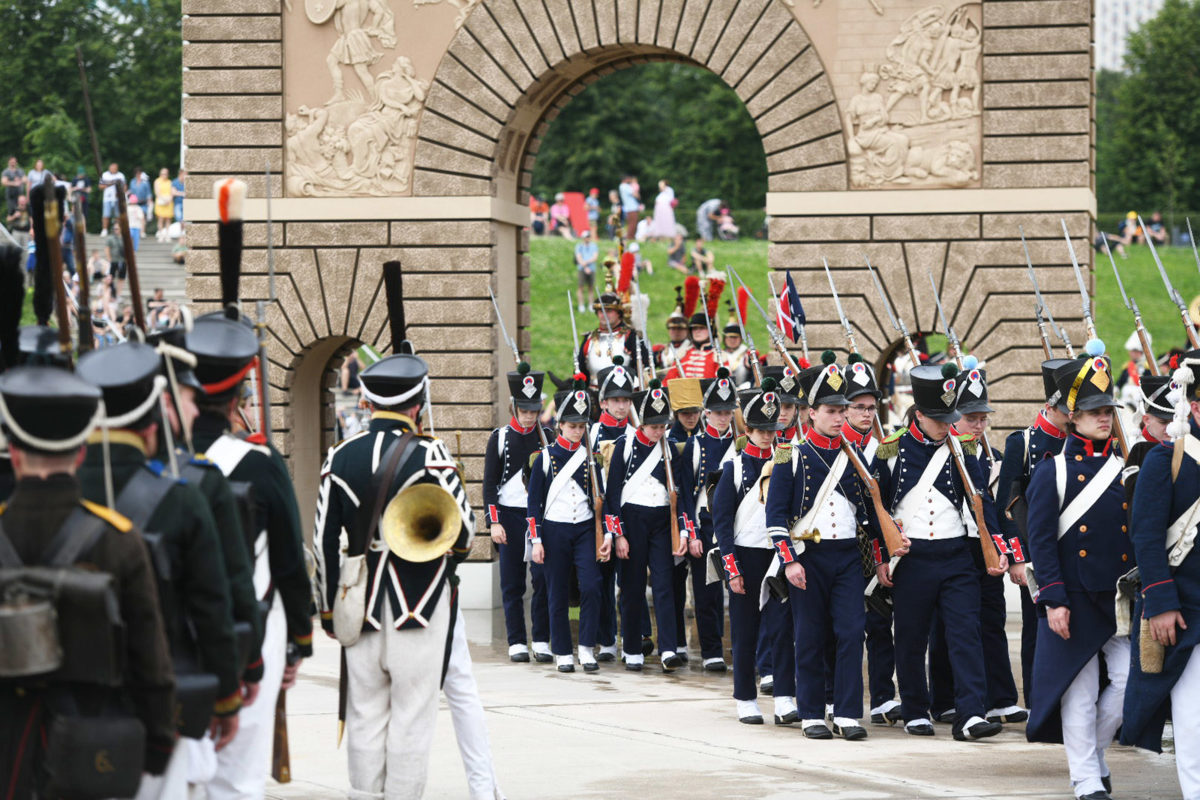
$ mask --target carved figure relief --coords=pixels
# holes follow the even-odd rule
[[[884,10],[880,4],[880,0],[866,0],[877,15],[883,16]],[[819,8],[824,0],[812,0],[812,8]],[[790,7],[794,6],[794,0],[783,0],[784,4]]]
[[[455,21],[455,29],[461,28],[464,23],[471,12],[482,0],[446,0],[450,5],[457,9],[458,12]],[[428,5],[433,5],[442,1],[440,0],[413,0],[413,7],[418,8]]]
[[[331,19],[338,35],[324,59],[330,81],[330,98],[321,106],[302,105],[286,116],[286,183],[289,196],[389,195],[407,191],[418,118],[428,91],[428,82],[418,78],[409,57],[397,56],[387,64],[385,56],[396,48],[395,17],[386,0],[305,0],[305,13],[311,25],[326,25]],[[376,74],[371,69],[382,61],[386,62]]]
[[[859,80],[859,91],[844,104],[843,121],[849,159],[851,185],[857,189],[909,185],[963,187],[979,180],[976,146],[979,141],[981,33],[980,25],[970,14],[973,4],[965,4],[945,14],[942,5],[929,6],[909,15],[885,49],[886,62],[864,65]]]

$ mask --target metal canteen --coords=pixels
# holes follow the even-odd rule
[[[52,603],[47,600],[32,597],[25,593],[17,591],[0,603],[0,678],[14,678],[36,676],[54,672],[62,665],[63,653],[59,639],[57,614]]]

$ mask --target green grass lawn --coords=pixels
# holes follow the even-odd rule
[[[549,369],[562,378],[570,373],[572,348],[566,293],[570,289],[574,308],[575,271],[573,264],[573,243],[559,239],[534,239],[531,243],[532,352],[528,355],[535,369]],[[1157,354],[1186,343],[1175,305],[1167,297],[1148,247],[1130,247],[1128,259],[1115,256],[1127,291],[1138,301]],[[1097,259],[1095,313],[1098,330],[1116,361],[1124,362],[1123,344],[1133,329],[1132,316],[1124,307],[1108,258],[1101,253]],[[674,286],[682,284],[683,275],[666,268],[666,245],[644,244],[642,254],[654,264],[655,274],[641,276],[641,291],[650,296],[649,331],[652,343],[665,342],[665,319],[674,307]],[[732,264],[765,308],[770,295],[767,280],[767,242],[758,240],[743,240],[735,242],[713,242],[717,268]],[[1174,285],[1188,303],[1200,293],[1200,275],[1190,248],[1168,247],[1159,251]],[[749,332],[761,352],[771,349],[764,322],[751,304],[748,314]],[[596,326],[594,313],[575,314],[580,335]],[[1067,331],[1074,345],[1080,349],[1087,338],[1077,323]],[[733,296],[730,287],[726,287],[718,324],[723,327],[727,319],[724,298]],[[1036,334],[1030,290],[1030,334]],[[1066,304],[1073,309],[1079,307],[1074,296]],[[601,241],[601,260],[610,243]],[[1056,340],[1056,352],[1062,351]]]

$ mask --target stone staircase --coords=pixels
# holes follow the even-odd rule
[[[188,299],[186,293],[186,268],[172,260],[173,240],[158,242],[151,233],[148,238],[143,238],[139,246],[136,259],[138,267],[141,291],[144,302],[152,298],[155,288],[162,288],[166,299],[185,304]],[[88,250],[103,250],[104,240],[98,232],[88,232]],[[128,300],[129,287],[126,283],[124,301]],[[93,284],[93,300],[95,296],[96,289]]]

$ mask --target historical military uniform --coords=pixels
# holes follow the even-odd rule
[[[290,477],[282,458],[261,433],[245,436],[231,434],[226,405],[239,395],[246,376],[257,366],[258,343],[249,325],[216,313],[197,319],[187,338],[187,349],[197,357],[195,373],[205,392],[193,430],[193,445],[231,481],[250,483],[253,492],[256,530],[250,531],[255,591],[265,615],[262,645],[263,673],[256,702],[241,713],[237,738],[218,753],[218,769],[206,788],[211,800],[263,795],[274,731],[274,709],[289,649],[299,657],[311,656],[311,589],[305,563],[298,509]]]
[[[676,306],[665,322],[668,333],[668,340],[661,348],[656,346],[655,361],[658,368],[664,371],[668,370],[676,365],[676,361],[683,358],[692,347],[692,343],[688,337],[688,318],[683,309],[682,287],[676,286]]]
[[[454,564],[466,558],[473,529],[473,516],[455,462],[441,441],[421,434],[415,421],[397,410],[423,404],[428,383],[427,367],[417,356],[402,354],[385,358],[360,373],[363,392],[374,408],[368,430],[333,447],[322,467],[315,536],[323,622],[327,630],[334,630],[332,614],[345,581],[352,581],[348,559],[364,555],[349,549],[352,541],[365,548],[365,571],[361,627],[337,631],[346,649],[346,727],[352,797],[420,797],[425,783],[444,661],[457,612],[456,590],[450,583]],[[452,540],[418,528],[410,534],[421,560],[405,557],[392,548],[403,545],[384,538],[384,523],[359,508],[373,509],[383,496],[391,507],[403,490],[427,484],[447,492],[455,507],[453,519],[444,521],[441,531],[451,531]],[[359,608],[345,609],[348,618],[359,619]],[[400,512],[397,523],[416,512]]]
[[[723,338],[718,367],[723,366],[730,372],[730,376],[738,388],[748,388],[753,380],[753,372],[749,365],[750,352],[748,346],[742,339],[741,328],[733,314],[738,312],[731,311],[729,320],[722,331]],[[729,336],[737,336],[737,345],[729,348],[728,341]]]
[[[1003,535],[1009,548],[1009,556],[1013,564],[1022,565],[1028,562],[1029,556],[1024,527],[1026,503],[1024,495],[1033,467],[1045,458],[1061,452],[1067,432],[1055,426],[1043,409],[1030,427],[1010,434],[1006,439],[1001,467],[995,490],[995,502]],[[1032,667],[1036,645],[1037,619],[1036,609],[1027,585],[1020,586],[1022,608],[1021,654],[1024,698],[1026,707],[1032,704]],[[1055,369],[1069,363],[1069,359],[1051,359],[1041,363],[1041,370],[1046,406],[1062,411],[1061,400],[1053,375]]]
[[[676,448],[665,440],[652,445],[640,428],[626,432],[612,449],[605,499],[605,512],[610,521],[610,531],[617,537],[625,537],[629,549],[628,558],[618,559],[621,578],[621,619],[624,642],[623,651],[627,669],[641,670],[643,658],[639,633],[645,630],[640,624],[646,609],[645,591],[647,567],[649,568],[658,633],[658,647],[665,672],[672,670],[682,663],[676,653],[676,637],[672,578],[671,516],[666,469],[670,469],[677,493],[677,518],[681,540],[695,537],[692,479],[687,461],[676,456]],[[635,395],[634,402],[641,425],[670,423],[670,409],[668,392],[651,381],[651,388]]]
[[[1200,427],[1187,409],[1187,402],[1200,398],[1195,370],[1200,366],[1200,351],[1190,351],[1172,377],[1179,386],[1175,399],[1180,411],[1173,425],[1186,429],[1178,471],[1173,466],[1174,447],[1157,446],[1143,459],[1132,509],[1132,542],[1140,574],[1141,590],[1133,615],[1133,665],[1126,694],[1120,741],[1156,751],[1161,749],[1163,725],[1168,712],[1173,710],[1175,760],[1184,799],[1200,798],[1200,719],[1195,710],[1200,707],[1200,634],[1200,554],[1194,549],[1198,503],[1200,499]],[[1147,672],[1142,666],[1151,658],[1142,652],[1138,635],[1151,617],[1178,610],[1188,628],[1175,630],[1175,644],[1164,648],[1161,672]]]
[[[571,566],[577,578],[580,599],[578,652],[580,663],[587,672],[599,669],[592,650],[596,646],[602,581],[598,567],[593,482],[596,478],[595,460],[585,441],[572,442],[560,434],[533,462],[530,478],[527,509],[527,526],[531,544],[543,546],[545,579],[549,596],[550,644],[561,672],[574,672],[568,604]],[[589,423],[591,400],[581,379],[574,388],[556,395],[555,401],[560,423]]]
[[[1168,423],[1173,419],[1173,409],[1168,398],[1171,387],[1171,379],[1169,375],[1154,376],[1146,375],[1141,380],[1138,388],[1142,396],[1143,413]],[[1161,441],[1153,436],[1144,426],[1138,441],[1131,444],[1123,473],[1125,483],[1124,488],[1127,503],[1131,505],[1141,465],[1144,459]]]
[[[622,313],[621,321],[610,327],[602,320],[597,328],[584,336],[578,348],[577,361],[580,371],[589,379],[589,387],[595,390],[599,385],[601,372],[615,363],[614,358],[620,355],[627,365],[637,364],[637,338],[624,320],[624,306],[619,296],[612,292],[604,292],[592,307],[601,314],[616,310]],[[646,365],[652,364],[650,352],[642,345],[642,363]]]
[[[979,578],[981,605],[980,629],[986,672],[988,719],[1008,723],[1024,722],[1029,713],[1017,704],[1018,696],[1010,660],[1006,626],[1005,575],[994,576],[987,573],[981,550],[976,548],[973,552]],[[931,710],[935,719],[952,718],[954,714],[954,685],[949,656],[949,645],[940,616],[935,616],[931,637],[929,659]],[[957,411],[961,414],[994,413],[988,402],[988,390],[985,371],[977,368],[974,357],[968,355],[966,367],[957,376]],[[987,449],[982,440],[974,457],[979,463],[979,470],[985,476],[998,474],[1000,455]],[[977,537],[979,533],[967,506],[963,512],[971,537]],[[1007,555],[1011,552],[1006,540],[1001,536],[994,539],[998,551]]]
[[[517,420],[516,409],[540,411],[542,407],[541,390],[546,373],[529,369],[529,365],[522,362],[516,371],[506,373],[513,404],[513,415],[508,425],[493,430],[486,445],[484,460],[483,495],[488,525],[503,526],[507,542],[497,545],[499,553],[501,591],[510,659],[519,662],[528,662],[530,658],[525,624],[526,558],[526,540],[527,474],[532,458],[542,447],[547,434],[537,421],[529,428],[522,427]],[[531,612],[534,656],[540,661],[550,659],[549,639],[550,635],[544,565],[532,563],[528,568],[532,583]]]
[[[761,495],[760,478],[773,456],[772,446],[761,448],[749,442],[723,464],[720,478],[714,493],[712,516],[726,582],[741,577],[743,592],[729,592],[729,607],[734,683],[733,693],[740,722],[761,725],[763,718],[757,705],[755,688],[756,654],[761,638],[760,632],[769,619],[785,620],[790,613],[781,599],[772,595],[760,606],[759,588],[774,560],[775,548],[766,530],[765,507]],[[778,665],[779,675],[776,687],[776,722],[784,725],[795,720],[795,677],[792,627],[781,620],[769,627],[778,634],[767,642],[774,664]],[[773,379],[766,379],[762,388],[743,390],[739,395],[747,428],[771,432],[778,426],[779,402]]]
[[[718,365],[716,353],[710,340],[697,344],[693,336],[691,340],[692,345],[680,358],[677,363],[671,363],[665,379],[668,382],[678,377],[693,378],[711,378],[715,376]],[[695,314],[691,318],[689,328],[693,330],[699,329],[708,330],[708,322],[703,314]]]
[[[1073,433],[1068,436],[1061,453],[1036,465],[1027,490],[1029,542],[1038,584],[1037,604],[1041,610],[1033,676],[1037,689],[1026,733],[1029,741],[1064,742],[1072,787],[1077,797],[1092,800],[1108,799],[1105,783],[1110,774],[1103,755],[1120,726],[1130,655],[1129,635],[1118,635],[1114,606],[1117,579],[1133,566],[1121,481],[1122,461],[1115,453],[1111,437],[1099,442]],[[1117,410],[1110,365],[1104,357],[1087,357],[1069,362],[1055,371],[1055,379],[1069,411],[1080,412],[1108,407]],[[1044,609],[1069,609],[1069,639],[1051,630]],[[1101,662],[1107,674],[1101,677]]]
[[[90,437],[87,455],[78,473],[84,496],[94,502],[106,502],[106,469],[110,471],[115,509],[133,520],[145,537],[156,562],[159,596],[177,681],[177,699],[183,710],[181,726],[199,716],[203,724],[179,731],[193,740],[203,736],[210,718],[236,715],[241,707],[240,670],[223,560],[213,518],[201,495],[176,477],[169,475],[161,462],[151,461],[143,431],[162,422],[160,397],[167,381],[159,375],[161,358],[153,346],[133,341],[84,354],[77,368],[77,374],[103,391],[108,434],[96,432]],[[161,785],[152,795],[144,784],[138,797],[174,797],[186,792],[188,748],[179,745]],[[104,436],[108,437],[108,465],[105,461]]]
[[[702,380],[695,378],[674,378],[670,386],[670,402],[674,420],[667,430],[666,437],[680,453],[687,457],[684,451],[688,444],[703,428],[703,401]],[[674,597],[677,655],[684,664],[688,663],[686,613],[688,574],[692,561],[690,550],[685,556],[675,556],[672,574],[672,589]],[[695,414],[695,423],[690,427],[685,424],[683,414]],[[702,560],[699,564],[702,575],[705,568]],[[651,632],[646,628],[645,633]]]
[[[138,530],[121,514],[83,500],[78,479],[68,470],[44,478],[22,477],[7,503],[0,507],[0,563],[7,567],[42,564],[72,545],[83,549],[67,563],[111,574],[124,628],[123,671],[119,686],[74,684],[69,688],[32,679],[32,686],[0,681],[0,772],[7,797],[24,800],[43,796],[41,785],[55,765],[45,763],[48,738],[53,739],[52,717],[65,713],[69,722],[72,712],[63,709],[74,705],[74,715],[129,705],[145,730],[145,752],[137,755],[145,772],[156,776],[165,770],[175,742],[173,677],[151,564]],[[0,421],[13,449],[34,454],[68,457],[77,452],[98,420],[99,390],[65,371],[47,367],[17,367],[0,376]],[[112,766],[109,755],[98,754],[101,765]],[[85,537],[85,541],[72,541],[71,533]]]
[[[878,450],[885,505],[902,528],[912,547],[892,570],[897,675],[907,733],[932,736],[925,665],[931,618],[935,611],[940,614],[953,647],[950,652],[957,712],[953,735],[958,739],[977,739],[999,733],[1001,724],[986,722],[986,677],[979,631],[980,595],[972,549],[980,547],[979,540],[970,538],[961,512],[968,497],[951,448],[971,453],[977,445],[972,437],[930,440],[915,419],[909,427],[887,438]],[[946,372],[932,366],[915,367],[910,375],[916,409],[934,420],[949,423],[957,421],[957,369],[948,364]],[[984,493],[983,502],[987,528],[986,546],[994,546],[990,535],[999,529],[991,499]],[[982,486],[985,479],[975,458],[963,458],[972,485]]]
[[[796,654],[796,709],[806,737],[826,739],[833,736],[825,722],[825,649],[831,626],[836,648],[833,675],[833,731],[851,741],[867,737],[859,721],[862,716],[862,657],[865,616],[863,593],[865,585],[858,539],[859,526],[873,532],[877,523],[852,459],[863,457],[844,442],[839,432],[830,438],[811,428],[803,443],[778,448],[766,503],[766,527],[785,570],[794,562],[803,567],[805,589],[788,584]],[[811,405],[845,406],[846,374],[828,350],[821,365],[802,371],[799,382]]]
[[[722,586],[717,582],[707,583],[706,567],[710,551],[715,547],[713,510],[710,504],[710,493],[721,473],[722,464],[736,456],[735,433],[733,421],[723,430],[719,430],[707,419],[695,435],[688,440],[681,457],[689,462],[694,481],[695,503],[699,528],[698,535],[704,550],[700,557],[687,556],[692,578],[695,617],[704,669],[710,671],[724,671],[723,648],[724,607]],[[738,404],[736,385],[727,370],[719,369],[716,378],[702,381],[701,388],[705,412],[736,411]],[[683,616],[682,602],[685,592],[677,584],[676,591],[678,618]],[[684,639],[679,639],[680,648],[684,647]]]

